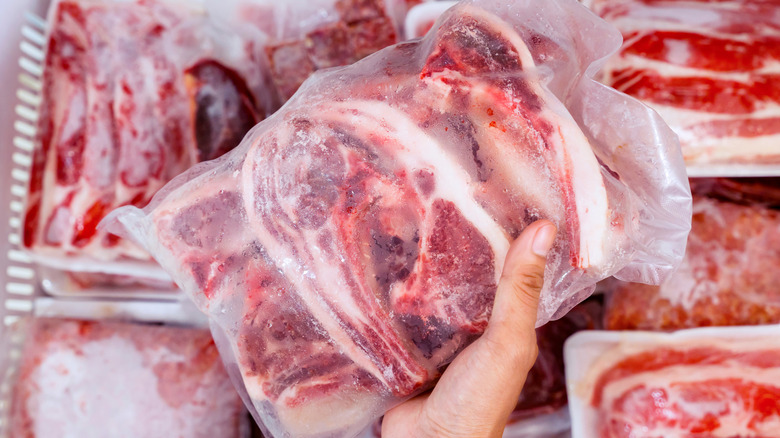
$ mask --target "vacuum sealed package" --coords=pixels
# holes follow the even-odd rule
[[[777,84],[780,70],[776,54],[780,39],[777,34],[780,23],[776,2],[759,0],[709,2],[705,1],[592,0],[583,2],[622,31],[625,41],[619,53],[610,60],[604,70],[604,82],[645,102],[659,112],[679,136],[690,176],[721,176],[780,175],[780,89]]]
[[[565,355],[573,438],[662,437],[776,437],[780,426],[780,325],[767,326],[699,328],[671,333],[639,332],[587,331],[576,334],[566,342]]]
[[[716,325],[748,325],[780,323],[780,215],[780,211],[757,205],[743,205],[706,198],[694,199],[694,211],[686,255],[679,269],[660,286],[618,282],[613,283],[606,308],[606,328],[611,329],[663,330]]]
[[[167,1],[57,0],[50,6],[41,81],[40,96],[37,137],[32,155],[31,173],[24,225],[24,244],[40,264],[72,271],[94,271],[125,275],[136,274],[160,283],[170,278],[152,263],[148,254],[130,242],[96,229],[101,219],[114,208],[125,205],[145,205],[166,182],[199,161],[213,159],[236,146],[248,130],[262,119],[273,103],[266,89],[262,50],[256,42],[216,25],[194,4]]]
[[[306,79],[319,69],[349,65],[377,51],[400,41],[401,24],[410,2],[402,0],[288,0],[284,1],[268,0],[204,0],[207,8],[226,21],[253,25],[269,38],[265,46],[265,54],[275,89],[281,101],[287,101]]]
[[[392,406],[430,387],[453,357],[485,330],[507,249],[525,226],[542,217],[554,222],[560,232],[548,259],[537,324],[558,318],[591,293],[597,281],[614,274],[626,280],[656,282],[664,279],[681,259],[690,225],[690,192],[676,137],[656,114],[637,101],[591,79],[605,57],[620,45],[620,33],[575,1],[518,1],[509,6],[493,0],[463,2],[445,13],[425,38],[392,46],[350,66],[316,72],[283,108],[251,130],[240,146],[219,159],[199,165],[169,183],[144,210],[127,206],[105,219],[109,231],[132,238],[146,248],[211,319],[213,333],[253,412],[270,436],[355,435]]]
[[[10,409],[4,437],[70,437],[145,436],[246,438],[249,434],[248,417],[238,394],[233,387],[208,330],[169,327],[119,322],[93,322],[51,318],[25,318],[8,330],[21,333],[25,337],[14,382],[5,382],[11,385]]]

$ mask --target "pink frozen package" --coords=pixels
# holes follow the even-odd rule
[[[638,102],[591,79],[604,58],[621,43],[618,32],[575,1],[524,1],[509,8],[494,0],[464,2],[445,13],[425,38],[390,47],[350,66],[316,72],[282,109],[255,127],[238,148],[217,160],[198,165],[166,186],[144,210],[123,207],[106,219],[110,230],[142,244],[210,318],[218,345],[258,419],[272,436],[354,435],[395,404],[429,387],[454,356],[485,330],[507,247],[525,226],[542,217],[557,224],[560,233],[549,259],[537,324],[560,317],[590,294],[596,282],[611,275],[636,281],[656,282],[667,276],[681,258],[690,224],[690,193],[676,137],[656,114]]]
[[[37,134],[24,225],[24,244],[40,263],[60,269],[151,275],[150,256],[132,243],[96,229],[98,222],[113,209],[125,205],[145,205],[161,186],[199,161],[212,159],[237,146],[244,134],[270,110],[271,100],[266,91],[261,44],[215,24],[201,10],[192,5],[163,0],[57,0],[50,5]],[[152,277],[164,282],[164,272]]]
[[[604,69],[604,82],[641,99],[660,113],[679,136],[685,158],[695,173],[704,173],[706,166],[721,164],[751,164],[770,166],[763,173],[777,175],[780,162],[780,89],[779,38],[780,18],[777,1],[755,0],[734,1],[616,0],[586,0],[596,12],[619,28],[624,35],[625,43]]]
[[[248,419],[239,396],[233,387],[207,330],[169,327],[117,322],[93,322],[63,319],[36,318],[22,321],[15,329],[25,331],[25,340],[12,393],[7,434],[11,437],[180,437],[184,438],[209,437],[241,438],[249,435]]]
[[[696,196],[686,255],[677,271],[659,286],[618,282],[613,283],[606,310],[606,328],[616,330],[640,329],[645,330],[665,330],[704,326],[745,325],[780,323],[780,261],[780,211],[759,205],[744,205]],[[729,192],[724,193],[725,183],[715,181],[710,185],[718,195],[734,196]],[[739,195],[760,201],[755,195],[748,191]]]
[[[743,437],[770,438],[778,436],[780,425],[780,342],[778,335],[779,326],[714,327],[689,329],[670,333],[647,332],[587,331],[576,334],[566,342],[565,349],[573,438],[676,437],[728,438]]]

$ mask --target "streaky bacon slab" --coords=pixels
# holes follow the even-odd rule
[[[718,163],[749,163],[780,164],[780,68],[780,18],[777,13],[778,2],[761,0],[712,2],[704,1],[593,0],[589,3],[593,10],[618,27],[624,35],[624,45],[605,67],[603,82],[640,99],[659,112],[679,136],[686,161],[691,164]]]

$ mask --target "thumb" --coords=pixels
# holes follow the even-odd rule
[[[501,348],[509,349],[518,348],[527,334],[534,334],[540,293],[543,287],[546,258],[555,238],[557,228],[548,220],[540,220],[527,227],[516,241],[510,246],[496,294],[492,315],[487,329],[483,337],[489,342]]]

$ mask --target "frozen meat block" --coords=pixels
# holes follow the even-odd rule
[[[690,218],[690,194],[679,149],[673,134],[648,107],[587,77],[593,65],[620,42],[618,33],[575,1],[532,1],[509,12],[499,0],[465,2],[445,13],[425,39],[398,44],[345,68],[318,71],[279,112],[254,128],[239,148],[216,160],[200,165],[170,182],[145,210],[123,207],[106,220],[112,230],[141,242],[210,318],[221,351],[239,368],[254,410],[272,436],[354,435],[392,406],[428,388],[457,354],[485,330],[509,243],[530,223],[544,217],[558,225],[559,237],[549,258],[537,323],[560,317],[589,294],[598,280],[613,274],[649,281],[662,277],[681,257]]]
[[[604,82],[645,102],[659,112],[679,136],[686,161],[691,164],[722,163],[779,164],[780,160],[780,60],[780,16],[776,2],[760,0],[729,1],[619,0],[591,0],[586,2],[599,14],[620,29],[626,40],[617,55],[613,56],[604,70]]]
[[[695,199],[693,219],[686,255],[678,271],[660,286],[616,282],[607,302],[606,315],[606,328],[618,330],[625,329],[659,330],[718,325],[743,325],[780,323],[780,227],[780,211],[757,205],[742,205],[701,197]]]
[[[179,437],[184,438],[245,437],[248,430],[247,417],[240,398],[231,383],[208,331],[204,330],[112,322],[93,322],[43,318],[29,321],[27,336],[12,397],[10,420],[10,437],[62,437],[66,438],[113,437]]]
[[[148,260],[150,256],[132,243],[96,229],[98,223],[114,208],[125,205],[145,206],[159,187],[199,161],[213,159],[236,146],[248,130],[263,118],[269,98],[264,90],[263,53],[256,43],[213,25],[203,13],[188,5],[164,1],[58,0],[50,7],[37,145],[34,152],[23,242],[44,263],[61,269],[96,270],[95,262]]]
[[[281,101],[287,101],[308,77],[319,69],[349,65],[373,53],[400,41],[400,24],[408,7],[415,2],[406,2],[402,0],[288,0],[284,1],[266,0],[229,0],[230,7],[225,8],[224,1],[207,1],[205,5],[214,9],[216,14],[234,22],[249,23],[270,37],[265,50],[272,80]]]
[[[776,437],[780,428],[780,347],[779,326],[691,329],[668,334],[645,332],[581,332],[570,338],[565,347],[573,438],[614,438],[637,437],[647,438],[682,437],[730,438],[737,437]]]

